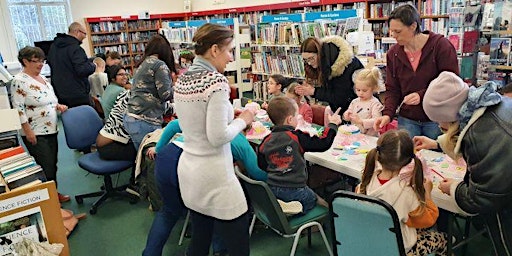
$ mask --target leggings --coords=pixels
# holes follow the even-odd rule
[[[214,226],[216,231],[221,238],[227,248],[229,255],[244,256],[249,256],[249,230],[248,216],[247,212],[232,220],[220,220],[191,210],[192,230],[192,238],[189,246],[187,255],[192,256],[203,256],[208,255],[212,237]]]
[[[446,234],[432,230],[426,229],[417,229],[417,241],[415,245],[407,252],[407,256],[418,256],[427,255],[433,253],[437,255],[447,255],[447,241]]]

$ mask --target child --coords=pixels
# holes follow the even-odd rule
[[[185,73],[192,64],[195,57],[194,53],[188,50],[184,50],[179,53],[180,58],[179,63],[180,61],[180,66],[178,69],[178,75]]]
[[[383,105],[380,102],[373,94],[379,90],[380,86],[383,82],[381,71],[376,67],[371,68],[365,68],[355,73],[353,78],[354,82],[354,89],[358,97],[352,101],[347,110],[343,114],[343,119],[359,127],[362,133],[374,136],[378,136],[378,132],[372,128],[376,117],[382,116]]]
[[[356,192],[379,198],[392,205],[397,213],[400,222],[404,245],[407,255],[426,255],[432,253],[447,255],[447,243],[445,234],[425,229],[434,225],[439,214],[438,209],[431,199],[432,182],[424,179],[421,160],[414,154],[414,145],[406,130],[389,130],[378,139],[376,148],[369,151],[366,160],[360,186],[356,188]],[[412,161],[414,161],[414,167],[410,180],[402,180],[399,175],[400,171]]]
[[[272,75],[271,75],[268,81],[267,87],[268,97],[268,101],[270,101],[273,97],[280,96],[284,96],[283,90],[289,85],[291,81],[287,78],[279,74],[274,74]],[[265,102],[261,105],[263,109],[267,109],[269,103]]]
[[[317,203],[326,207],[328,206],[326,202],[312,191],[306,184],[308,180],[306,166],[306,162],[303,155],[305,151],[319,152],[324,151],[330,148],[336,135],[337,127],[341,122],[338,109],[333,115],[329,115],[330,124],[324,131],[321,137],[315,136],[312,137],[307,133],[295,130],[297,125],[298,107],[295,101],[286,97],[279,96],[272,99],[269,104],[267,112],[274,125],[272,133],[264,138],[258,149],[258,165],[268,173],[267,182],[270,188],[277,198],[285,202],[298,201],[303,205],[303,214],[314,208]]]
[[[292,99],[295,100],[299,108],[298,112],[303,118],[303,120],[309,123],[312,123],[313,119],[313,113],[312,109],[308,103],[304,100],[304,96],[300,95],[295,92],[295,87],[299,85],[297,82],[292,82],[287,90],[286,95],[287,97]]]
[[[98,57],[96,57],[92,62],[96,64],[96,68],[95,72],[88,77],[89,82],[91,87],[90,94],[93,97],[95,97],[100,98],[103,93],[105,88],[108,84],[108,78],[106,73],[105,72],[105,62],[102,58]]]

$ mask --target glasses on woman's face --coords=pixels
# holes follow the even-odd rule
[[[46,60],[42,59],[44,60],[38,59],[30,59],[32,60],[28,60],[33,63],[36,63],[41,64],[39,63],[45,64],[46,62]]]
[[[308,57],[305,57],[304,55],[303,59],[304,63],[308,64],[309,65],[310,65],[315,62],[317,58],[317,54],[316,53],[312,53],[312,55]]]
[[[118,76],[122,76],[127,77],[128,75],[128,73],[119,73],[115,75]]]

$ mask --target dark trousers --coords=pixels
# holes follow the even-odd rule
[[[129,161],[135,159],[137,153],[134,147],[132,142],[130,141],[126,144],[121,143],[116,141],[114,141],[111,143],[97,148],[99,154],[102,159],[109,160],[125,160]]]
[[[229,255],[244,256],[249,256],[249,226],[248,213],[246,212],[236,219],[230,220],[220,220],[191,210],[192,230],[192,239],[188,249],[188,256],[201,256],[208,255],[214,228],[221,238],[227,248]]]
[[[68,98],[59,98],[59,103],[65,105],[66,105],[70,108],[83,105],[87,105],[94,106],[92,99],[89,95],[85,95],[87,96]]]
[[[480,216],[484,221],[493,245],[496,256],[508,256],[512,255],[512,210],[501,210],[500,212],[489,214],[484,214]]]
[[[22,136],[23,141],[27,149],[31,156],[33,156],[37,164],[41,166],[45,175],[47,180],[52,180],[56,182],[57,162],[58,148],[57,133],[53,134],[47,135],[36,135],[37,142],[34,146],[27,140],[26,136]]]

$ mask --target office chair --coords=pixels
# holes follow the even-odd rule
[[[130,203],[136,203],[139,198],[125,191],[127,186],[113,187],[111,175],[120,173],[127,169],[134,167],[134,161],[122,161],[104,160],[100,157],[98,152],[91,153],[86,153],[78,159],[78,165],[83,169],[90,173],[103,176],[104,184],[101,191],[84,194],[75,196],[77,203],[82,204],[84,198],[95,197],[101,196],[91,207],[90,214],[96,214],[98,207],[108,198],[116,196],[130,199]],[[90,148],[95,143],[97,135],[103,126],[103,122],[96,111],[90,106],[83,105],[71,108],[66,111],[62,114],[62,120],[67,144],[69,148],[82,150]]]
[[[318,221],[328,216],[328,210],[324,207],[318,205],[304,215],[293,216],[287,217],[283,212],[277,201],[275,196],[265,182],[253,180],[243,174],[236,167],[235,169],[236,175],[238,176],[253,208],[254,212],[254,217],[251,223],[250,231],[251,233],[256,217],[266,225],[273,229],[277,233],[284,237],[294,237],[294,242],[291,249],[290,256],[295,255],[296,248],[301,234],[304,229],[308,229],[313,226],[317,226],[321,234],[329,255],[333,255],[322,226]],[[308,233],[308,244],[310,244],[310,236]]]

